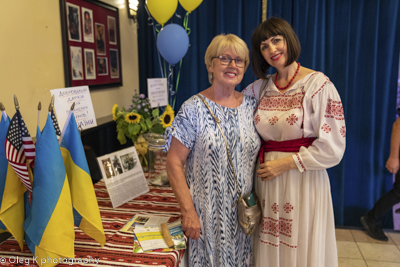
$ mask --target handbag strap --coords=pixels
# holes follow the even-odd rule
[[[196,95],[203,101],[203,102],[206,106],[210,112],[212,116],[216,122],[216,124],[218,127],[224,140],[226,147],[227,152],[232,169],[234,176],[237,188],[238,188],[238,191],[239,197],[234,204],[233,207],[235,207],[240,198],[242,198],[241,190],[240,189],[237,178],[233,163],[230,151],[230,149],[225,136],[219,124],[220,122],[220,120],[215,116],[210,107],[203,97],[199,94]]]

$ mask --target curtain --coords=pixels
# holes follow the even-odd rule
[[[397,82],[400,41],[400,0],[372,0],[368,1],[354,0],[267,0],[267,18],[274,16],[281,17],[291,23],[301,42],[302,50],[299,62],[305,67],[324,72],[336,86],[342,99],[345,113],[347,132],[347,148],[342,162],[337,166],[329,170],[331,183],[336,225],[353,226],[361,226],[359,218],[369,210],[379,198],[392,187],[392,177],[385,167],[385,163],[389,154],[391,129],[396,115]],[[262,0],[226,0],[220,1],[204,0],[200,6],[190,14],[188,26],[191,30],[189,37],[190,46],[183,60],[178,89],[176,111],[184,101],[193,95],[209,87],[204,60],[205,51],[214,36],[220,33],[233,33],[244,39],[250,49],[252,32],[261,21]],[[147,93],[147,78],[161,77],[152,26],[148,25],[148,16],[143,5],[144,1],[140,1],[138,17],[139,24],[138,37],[139,42],[140,88],[141,93]],[[255,79],[250,67],[236,90],[240,91]],[[384,227],[392,227],[391,215],[385,221]],[[175,16],[170,21],[182,25],[182,20]],[[183,17],[185,12],[179,5],[176,13]],[[175,76],[179,70],[175,67]]]
[[[233,0],[225,1],[203,0],[199,7],[190,13],[188,21],[188,27],[191,31],[189,35],[189,48],[182,61],[182,66],[180,71],[180,75],[176,100],[175,111],[177,111],[183,102],[193,95],[204,90],[210,86],[207,75],[207,70],[204,61],[204,56],[207,48],[213,38],[217,35],[222,33],[226,34],[231,33],[239,36],[245,41],[250,49],[251,45],[251,36],[254,29],[261,22],[261,12],[262,0]],[[148,24],[148,15],[144,7],[144,0],[139,1],[138,19],[139,27],[138,34],[139,60],[140,92],[147,94],[147,78],[157,78],[161,77],[161,73],[157,57],[156,42],[153,32],[153,26]],[[182,26],[184,16],[186,12],[179,4],[176,13],[180,18],[175,15],[165,24],[172,23],[176,23]],[[237,86],[237,90],[241,91],[250,83],[254,81],[255,77],[249,67],[241,84]],[[174,79],[173,84],[175,89],[176,84],[176,80],[179,70],[179,62],[174,68]],[[166,66],[168,70],[168,62]]]

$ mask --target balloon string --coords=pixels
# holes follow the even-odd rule
[[[167,81],[168,85],[168,90],[170,94],[170,101],[167,101],[170,103],[175,101],[173,100],[176,96],[175,92],[173,92],[173,87],[172,83],[173,79],[173,67],[175,67],[171,64],[169,64],[169,73]]]
[[[157,36],[156,31],[159,32],[159,31],[156,27],[153,22],[153,20],[152,16],[151,16],[146,4],[145,5],[145,9],[148,15],[149,25],[152,26],[153,29],[154,39],[157,40]],[[157,54],[159,63],[160,70],[161,72],[162,78],[166,77],[163,72],[160,56],[160,51],[159,53],[158,49],[156,45],[157,50]],[[158,23],[157,25],[159,25]]]
[[[187,12],[185,15],[183,23],[184,28],[188,35],[191,33],[191,29],[189,28],[188,27],[188,22],[189,14],[191,13]]]
[[[173,110],[175,105],[177,92],[178,91],[178,87],[180,76],[181,68],[182,64],[182,60],[181,58],[179,66],[179,70],[177,76],[176,86],[174,98],[172,108]]]

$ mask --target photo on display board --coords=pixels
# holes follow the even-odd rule
[[[109,43],[114,45],[117,44],[116,39],[116,27],[115,18],[110,16],[107,16],[108,26],[109,39]]]
[[[125,171],[128,171],[134,168],[137,164],[136,158],[135,158],[133,153],[130,153],[123,155],[119,158],[121,158],[122,165]]]
[[[70,41],[76,41],[81,42],[80,21],[79,10],[79,6],[71,4],[72,3],[68,3],[66,4],[67,8],[67,19],[68,33],[68,37]]]
[[[96,23],[95,22],[96,34],[96,42],[97,54],[100,55],[106,55],[106,51],[105,36],[104,24]]]
[[[98,57],[97,60],[97,74],[100,76],[108,75],[108,67],[107,58],[105,57]]]
[[[115,155],[113,161],[113,167],[116,174],[122,174],[123,172],[122,166],[118,157],[116,156],[118,155]]]
[[[93,11],[90,9],[89,9],[82,7],[83,34],[83,38],[85,42],[95,43],[94,42],[93,23]]]
[[[103,168],[105,172],[107,180],[108,179],[109,179],[115,176],[115,172],[111,163],[110,157],[106,159],[102,160]]]
[[[110,49],[110,70],[111,78],[119,78],[119,72],[118,55],[118,50],[116,49]]]
[[[72,80],[83,80],[82,52],[82,51],[81,47],[76,47],[72,46],[71,45],[70,50],[71,71]]]
[[[84,51],[85,69],[85,76],[87,80],[94,79],[96,79],[96,66],[95,61],[94,50],[85,48]]]

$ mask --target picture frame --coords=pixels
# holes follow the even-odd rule
[[[122,86],[121,51],[120,46],[119,12],[118,8],[103,2],[92,0],[60,0],[60,11],[63,49],[64,69],[65,87],[83,86],[88,85],[90,90],[120,86]]]

